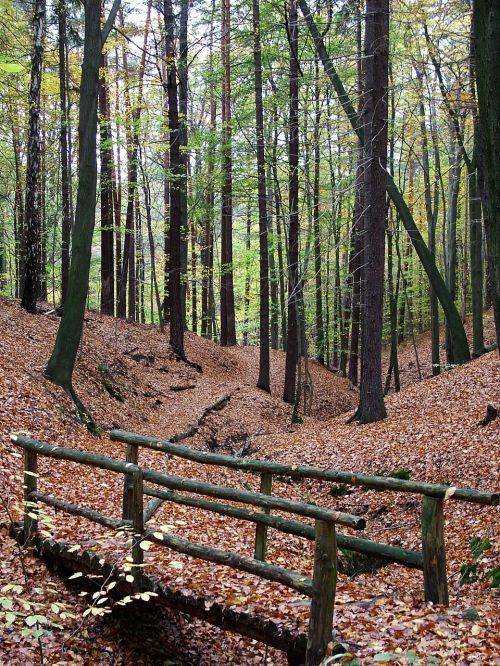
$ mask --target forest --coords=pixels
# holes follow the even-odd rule
[[[25,582],[0,588],[0,636],[8,637],[4,663],[227,663],[280,663],[284,651],[290,664],[364,663],[495,664],[494,610],[499,571],[494,541],[500,392],[500,2],[485,0],[0,0],[0,368],[1,477],[7,484],[0,505],[5,583],[18,575]],[[130,565],[125,563],[119,605],[127,598],[149,607],[124,613],[108,627],[108,590],[58,624],[53,601],[33,601],[38,552],[75,571],[74,553],[89,539],[128,562],[125,550],[77,518],[69,533],[52,523],[59,510],[115,530],[133,529]],[[400,601],[421,623],[437,604],[450,609],[449,628],[415,645],[402,628],[387,643],[379,626],[389,615],[372,601],[405,584],[393,572],[395,562],[423,572],[423,598]],[[161,586],[225,572],[224,565],[247,572],[254,582],[232,580],[230,597],[196,588],[208,616]],[[161,654],[135,648],[134,623],[154,623],[153,597],[193,618],[195,639],[155,600],[167,626]],[[140,569],[153,553],[168,572],[158,588]],[[361,603],[360,570],[370,602],[359,624],[342,607]],[[215,516],[221,514],[223,536],[192,544]],[[82,557],[73,577],[103,575],[103,566]],[[177,524],[180,536],[146,530],[147,521]],[[409,510],[421,528],[422,548],[404,528],[408,523]],[[306,537],[314,568],[288,541]],[[294,589],[285,612],[279,603],[278,582]],[[54,578],[50,585],[70,608],[72,593]],[[281,622],[256,626],[254,612],[275,618],[278,606]],[[244,604],[237,620],[212,609]],[[82,655],[89,635],[99,636],[89,662]],[[308,635],[300,593],[311,597]],[[93,508],[93,473],[101,487],[99,510]],[[331,626],[335,599],[341,606],[339,632]],[[85,470],[72,488],[69,461]],[[474,643],[466,643],[464,619],[473,621]],[[230,535],[228,517],[244,522],[240,532]],[[246,637],[226,645],[223,628]],[[394,503],[395,491],[411,493],[407,505]],[[73,535],[79,546],[48,546]],[[387,584],[379,570],[380,558],[390,563]],[[125,475],[105,484],[103,469]],[[300,619],[296,635],[291,628],[290,607]],[[53,496],[38,490],[48,475]],[[121,521],[108,516],[123,501]],[[73,504],[56,498],[67,487]],[[36,589],[47,590],[46,572]],[[310,521],[289,520],[289,511]],[[159,472],[159,450],[167,462]]]

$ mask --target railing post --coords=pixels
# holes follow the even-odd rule
[[[265,561],[266,557],[267,543],[267,536],[268,526],[261,524],[257,524],[256,528],[255,543],[254,558],[261,561]],[[260,493],[264,494],[271,495],[272,491],[272,474],[268,472],[261,472]],[[270,513],[269,509],[264,509],[263,513],[269,514]]]
[[[306,666],[319,666],[324,658],[327,647],[332,639],[333,617],[337,575],[337,553],[335,525],[329,522],[317,520],[315,526],[315,549],[313,579],[313,593],[311,605],[309,628],[305,662]]]
[[[132,476],[129,474],[124,474],[123,507],[122,516],[124,520],[132,520],[132,515],[131,511],[132,503]],[[136,465],[138,464],[138,445],[132,444],[128,444],[126,454],[126,462]]]
[[[446,571],[446,558],[444,534],[443,499],[423,495],[422,500],[421,523],[423,556],[424,588],[425,600],[444,605],[448,605],[449,601]]]
[[[132,550],[133,569],[132,574],[134,578],[134,586],[139,592],[141,587],[143,556],[143,550],[140,545],[144,531],[143,512],[143,476],[141,470],[130,475],[132,493],[130,509],[131,509],[132,529],[132,537],[133,541]]]
[[[31,514],[36,514],[37,510],[36,502],[29,498],[30,493],[37,491],[37,453],[31,450],[25,449],[24,454],[24,546],[31,546],[38,527],[38,522],[37,518],[33,518]]]

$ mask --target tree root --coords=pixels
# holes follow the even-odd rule
[[[93,436],[100,437],[100,432],[96,423],[89,410],[88,410],[80,399],[71,385],[63,387],[66,393],[75,405],[81,422]]]
[[[484,427],[497,418],[499,414],[499,407],[497,403],[490,402],[487,406],[486,411],[486,415],[480,423],[480,425]]]
[[[202,366],[193,361],[189,360],[186,356],[184,352],[180,352],[180,351],[176,349],[171,345],[171,351],[174,356],[176,360],[184,363],[195,370],[199,373],[203,373],[203,369]]]

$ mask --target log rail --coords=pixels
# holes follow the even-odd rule
[[[359,530],[364,528],[365,522],[363,518],[345,513],[275,497],[264,493],[256,493],[204,483],[160,473],[137,465],[138,451],[128,451],[126,462],[100,455],[43,443],[22,435],[12,435],[11,440],[24,450],[24,490],[25,506],[23,535],[24,545],[41,547],[43,541],[38,531],[38,505],[42,503],[72,515],[80,516],[110,528],[129,528],[132,534],[132,577],[134,589],[139,591],[149,587],[149,579],[143,572],[143,552],[141,541],[150,541],[196,558],[238,569],[291,588],[311,599],[310,625],[305,650],[305,666],[319,666],[332,639],[334,603],[337,574],[337,554],[336,523]],[[280,531],[300,534],[301,527],[307,531],[306,537],[315,541],[313,579],[301,574],[256,558],[251,558],[216,548],[199,545],[170,534],[164,534],[145,528],[145,518],[148,514],[143,501],[144,495],[150,495],[157,499],[170,501],[195,499],[173,492],[179,490],[261,508],[268,512],[273,509],[312,519],[316,522],[314,527],[289,520],[291,530],[287,529],[287,521],[280,519]],[[87,465],[125,475],[122,520],[113,518],[88,507],[82,507],[38,491],[37,460],[41,456]],[[272,524],[278,518],[267,513],[251,511],[204,500],[205,510],[215,509],[220,513],[227,510],[224,514],[266,525],[259,520],[262,516]],[[167,490],[159,490],[144,486],[145,480]],[[289,655],[294,663],[303,663],[292,650]],[[243,626],[241,633],[247,635],[250,630]]]
[[[174,438],[167,440],[113,429],[110,434],[112,440],[127,444],[127,459],[138,460],[138,449],[142,447],[205,465],[212,465],[261,475],[261,493],[271,497],[273,476],[286,476],[295,480],[312,479],[380,490],[418,494],[422,496],[421,507],[421,524],[422,552],[404,549],[348,535],[336,533],[336,541],[338,546],[422,570],[424,577],[424,596],[427,601],[448,605],[449,599],[446,571],[446,562],[443,509],[445,500],[461,501],[483,505],[498,505],[500,494],[465,488],[459,488],[413,480],[406,480],[388,477],[367,475],[333,469],[323,469],[311,466],[279,463],[265,460],[241,458],[220,454],[209,453],[175,443]],[[269,514],[269,509],[274,507],[269,500],[258,505],[265,507],[266,514],[245,511],[234,507],[221,509],[216,503],[199,500],[166,491],[157,491],[147,488],[145,492],[153,497],[213,511],[256,522],[255,559],[265,559],[267,536],[267,528],[271,527],[309,539],[316,539],[315,533],[311,527]],[[170,489],[184,489],[194,491],[192,488],[170,485]],[[337,524],[348,525],[341,520],[336,520]]]
[[[189,556],[228,566],[289,587],[312,599],[305,657],[306,666],[320,665],[332,639],[333,615],[337,574],[337,550],[338,546],[422,570],[424,575],[424,592],[426,600],[448,605],[443,507],[446,499],[486,505],[498,505],[499,494],[435,484],[339,471],[208,453],[175,443],[175,439],[167,440],[114,430],[110,439],[127,444],[125,461],[100,455],[42,443],[23,435],[12,435],[11,440],[24,450],[24,489],[25,507],[23,537],[27,545],[40,545],[42,540],[38,532],[38,504],[42,503],[67,513],[83,517],[112,529],[130,529],[132,533],[132,572],[134,589],[141,590],[150,586],[150,579],[144,574],[142,541],[147,540]],[[337,532],[337,524],[359,531],[365,527],[365,520],[355,515],[277,497],[272,494],[273,476],[287,476],[297,480],[308,478],[376,489],[420,494],[422,498],[422,552],[408,550]],[[106,516],[91,508],[78,506],[39,491],[37,485],[37,459],[39,455],[100,468],[124,475],[122,518]],[[200,509],[256,524],[254,557],[250,558],[216,548],[199,545],[170,534],[163,534],[146,528],[146,524],[164,501]],[[162,473],[139,465],[139,451],[141,447],[200,463],[260,474],[260,493],[252,492]],[[267,532],[270,527],[314,542],[314,562],[312,579],[266,561]],[[278,511],[314,520],[314,526],[270,512]],[[290,663],[304,663],[304,658],[297,658],[296,646],[288,651]],[[255,636],[246,626],[255,626],[250,622],[243,622],[240,633]],[[270,642],[263,633],[262,640],[276,646],[276,640]],[[145,505],[144,497],[152,498]]]

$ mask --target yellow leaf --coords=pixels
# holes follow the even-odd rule
[[[447,501],[450,497],[454,495],[457,489],[456,487],[452,486],[450,486],[446,491],[444,497],[444,501]]]

